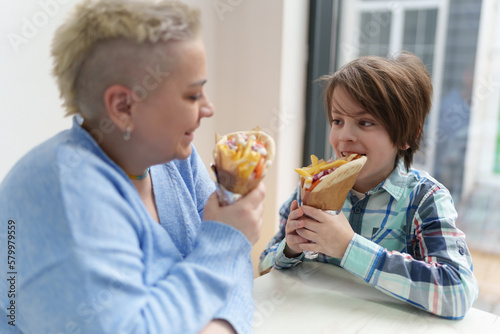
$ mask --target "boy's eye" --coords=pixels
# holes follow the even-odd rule
[[[364,121],[360,121],[360,125],[364,127],[370,126],[374,125],[374,123],[370,121],[366,121],[366,120]]]
[[[332,121],[332,125],[341,125],[342,123],[342,121],[338,119],[333,119]]]

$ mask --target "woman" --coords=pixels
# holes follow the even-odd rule
[[[200,331],[222,333],[249,332],[253,309],[251,293],[253,274],[250,252],[259,235],[263,210],[264,189],[263,184],[234,205],[219,207],[213,183],[191,143],[202,118],[213,116],[214,110],[203,89],[206,82],[205,51],[199,35],[199,12],[184,5],[169,1],[156,2],[99,0],[83,2],[56,33],[52,51],[55,63],[54,71],[68,115],[75,115],[72,128],[39,145],[19,161],[0,186],[0,213],[3,231],[14,225],[16,248],[17,296],[7,299],[7,293],[1,294],[1,309],[5,311],[13,300],[18,307],[14,326],[2,320],[3,332],[40,333],[78,332],[93,333],[196,333]],[[2,292],[8,282],[1,280]]]

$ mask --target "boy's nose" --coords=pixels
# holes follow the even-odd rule
[[[357,140],[356,130],[353,127],[349,126],[344,126],[340,131],[339,136],[339,140],[343,142],[353,142]]]

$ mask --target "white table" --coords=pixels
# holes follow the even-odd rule
[[[294,268],[280,271],[276,270],[255,279],[253,295],[256,307],[253,325],[255,334],[271,333],[275,334],[343,333],[395,334],[418,333],[432,334],[461,333],[486,334],[493,333],[500,334],[500,317],[477,309],[472,308],[463,320],[448,320],[430,314],[382,293],[355,276],[340,268],[329,264],[306,262]]]

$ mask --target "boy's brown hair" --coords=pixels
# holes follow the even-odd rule
[[[384,127],[388,133],[391,140],[398,149],[395,165],[399,159],[403,158],[405,166],[409,170],[413,160],[414,153],[418,151],[423,134],[423,129],[425,120],[430,111],[433,89],[430,75],[422,61],[415,55],[406,51],[393,58],[385,58],[374,56],[367,56],[361,57],[343,66],[336,73],[324,76],[319,80],[327,83],[324,91],[327,110],[326,114],[331,124],[332,97],[335,87],[341,87],[370,114],[376,118]]]

